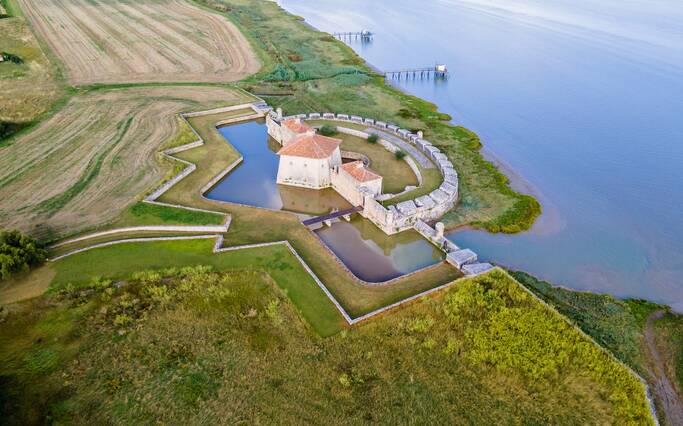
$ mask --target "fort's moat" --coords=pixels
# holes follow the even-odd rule
[[[223,127],[217,129],[228,142],[243,155],[245,160],[206,194],[207,198],[276,210],[285,210],[299,213],[315,215],[329,212],[334,208],[346,208],[351,205],[331,189],[321,191],[278,185],[276,181],[278,166],[277,152],[280,146],[268,136],[265,124],[256,120]]]
[[[344,209],[352,206],[331,188],[316,190],[277,184],[279,144],[268,136],[266,125],[258,120],[221,127],[218,131],[243,157],[243,161],[206,194],[207,198],[275,210],[284,210],[299,214],[313,216],[327,213],[335,209]],[[411,230],[394,235],[387,235],[369,221],[359,216],[354,216],[350,222],[342,220],[327,227],[323,227],[315,231],[318,236],[346,267],[361,280],[372,282],[386,281],[437,263],[443,260],[443,253],[416,232]]]

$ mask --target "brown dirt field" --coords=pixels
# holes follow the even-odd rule
[[[164,176],[166,168],[157,162],[157,151],[176,133],[178,126],[177,113],[242,103],[250,100],[244,93],[225,88],[201,87],[166,87],[162,88],[130,89],[99,92],[73,98],[65,108],[35,130],[8,146],[0,148],[0,223],[0,227],[20,229],[42,239],[50,239],[84,230],[113,220],[143,193],[156,185]]]
[[[18,0],[27,17],[41,37],[45,40],[65,66],[69,81],[76,85],[100,83],[147,82],[203,82],[236,81],[259,70],[260,64],[248,41],[227,18],[201,9],[181,0],[146,0],[130,1],[106,0]]]

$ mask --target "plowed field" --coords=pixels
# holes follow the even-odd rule
[[[219,15],[201,9],[181,0],[18,0],[27,17],[37,31],[49,45],[65,66],[69,81],[76,85],[100,83],[147,82],[209,82],[238,80],[257,71],[260,65],[247,40],[229,20]]]

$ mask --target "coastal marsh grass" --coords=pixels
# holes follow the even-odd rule
[[[522,271],[515,271],[510,274],[526,287],[553,306],[599,343],[610,351],[619,359],[641,374],[646,374],[645,363],[641,349],[641,342],[642,332],[649,314],[663,307],[643,301],[633,300],[622,301],[608,295],[574,291],[559,287],[553,286],[549,283],[538,279]]]
[[[636,371],[650,383],[661,424],[677,424],[679,416],[675,403],[676,395],[670,395],[667,387],[662,385],[662,377],[666,377],[673,385],[673,390],[679,399],[683,397],[683,315],[673,313],[669,307],[638,299],[619,300],[610,295],[574,291],[553,285],[520,271],[510,272],[519,282],[555,308],[616,357]],[[652,337],[653,345],[646,336],[649,332]],[[658,356],[653,356],[652,351],[658,352]]]
[[[0,374],[5,391],[1,413],[6,424],[35,424],[50,421],[67,424],[140,423],[280,423],[357,424],[371,422],[401,423],[410,418],[427,423],[522,424],[652,424],[641,383],[557,315],[535,300],[502,271],[464,281],[441,294],[322,340],[310,332],[288,297],[263,272],[248,269],[222,272],[199,263],[195,267],[131,272],[119,281],[97,279],[78,287],[61,286],[42,298],[21,305],[5,315],[5,324],[0,330]]]

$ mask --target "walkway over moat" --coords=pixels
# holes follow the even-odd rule
[[[334,212],[324,215],[308,219],[301,222],[306,226],[308,226],[323,222],[362,211],[364,207],[360,206],[356,206],[351,208]]]

